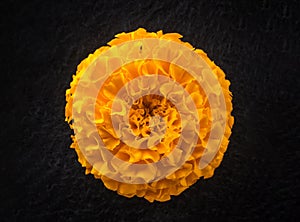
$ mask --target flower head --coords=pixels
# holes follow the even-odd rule
[[[149,201],[168,201],[172,195],[178,195],[194,183],[201,177],[208,178],[213,176],[215,168],[219,166],[228,145],[233,123],[231,96],[229,89],[230,82],[226,80],[224,72],[210,60],[202,50],[194,49],[190,44],[179,40],[182,36],[178,33],[148,32],[144,29],[140,28],[134,32],[117,34],[115,39],[111,40],[108,45],[98,49],[79,64],[70,86],[66,93],[66,105],[65,112],[66,120],[72,129],[72,112],[74,96],[79,80],[90,64],[100,55],[111,47],[133,40],[148,38],[168,39],[188,47],[200,56],[209,66],[222,88],[226,106],[226,117],[225,132],[220,144],[220,148],[210,163],[203,169],[199,169],[199,162],[207,150],[206,146],[208,142],[211,129],[219,126],[212,122],[212,108],[215,104],[210,104],[209,97],[216,96],[206,94],[196,79],[188,72],[175,64],[159,60],[148,59],[135,61],[125,65],[114,71],[99,90],[94,112],[97,130],[106,148],[116,157],[124,161],[135,164],[147,164],[157,162],[169,156],[177,145],[182,132],[182,126],[190,124],[188,119],[182,119],[178,110],[173,102],[163,96],[150,94],[141,97],[133,102],[129,111],[129,123],[130,129],[121,131],[128,137],[132,133],[140,139],[135,142],[135,147],[128,144],[116,134],[110,115],[114,115],[112,107],[118,91],[125,85],[137,77],[151,75],[161,75],[176,81],[187,91],[195,105],[199,119],[200,129],[197,135],[197,143],[191,155],[179,169],[160,180],[148,183],[132,184],[117,181],[102,174],[92,165],[88,161],[81,151],[75,136],[71,136],[73,141],[71,147],[77,152],[79,161],[86,169],[86,174],[91,173],[97,178],[101,179],[107,188],[116,191],[121,195],[128,197],[138,196],[143,197]],[[180,93],[167,84],[159,86],[161,91],[178,97]],[[150,83],[139,82],[132,91],[148,87]],[[121,101],[117,104],[118,112],[122,112],[123,106],[126,101]],[[174,162],[182,158],[182,153],[176,151]],[[123,121],[119,121],[118,129],[123,127]],[[146,149],[138,149],[137,146],[142,146]],[[181,106],[187,105],[183,101]],[[140,172],[132,172],[137,174]]]

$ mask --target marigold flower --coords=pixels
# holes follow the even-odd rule
[[[209,153],[206,147],[212,127],[219,128],[218,124],[212,123],[212,113],[211,108],[216,104],[210,104],[209,98],[216,95],[206,95],[203,89],[190,73],[177,65],[164,61],[148,59],[140,61],[135,61],[125,65],[114,71],[112,75],[106,79],[104,85],[99,91],[94,111],[97,130],[106,148],[116,157],[127,162],[137,164],[145,164],[154,163],[161,160],[169,155],[177,144],[182,132],[182,125],[188,124],[188,120],[182,119],[175,105],[169,100],[162,96],[149,94],[138,99],[132,104],[129,113],[129,122],[132,132],[141,139],[138,145],[148,146],[148,138],[151,132],[161,132],[164,137],[154,135],[152,140],[157,140],[156,145],[145,149],[139,149],[129,146],[116,135],[110,116],[112,111],[112,104],[120,88],[137,77],[152,74],[158,74],[172,79],[180,84],[192,98],[198,113],[200,127],[196,145],[190,157],[180,168],[165,178],[150,183],[130,184],[117,181],[102,174],[88,161],[79,148],[78,142],[75,136],[71,136],[73,142],[70,146],[77,152],[78,160],[86,170],[86,174],[92,173],[97,178],[101,179],[107,188],[115,191],[119,194],[128,197],[138,196],[143,197],[149,201],[169,201],[172,195],[178,195],[193,184],[201,177],[208,178],[213,176],[215,170],[220,164],[228,145],[234,120],[231,115],[232,107],[232,95],[229,89],[230,82],[225,79],[225,75],[221,68],[211,61],[202,50],[193,48],[190,44],[179,40],[182,36],[178,33],[148,32],[144,29],[140,28],[135,31],[128,33],[120,33],[105,46],[101,47],[91,54],[78,65],[77,70],[70,85],[66,92],[66,102],[65,112],[66,120],[72,129],[72,122],[73,116],[72,112],[74,96],[79,80],[89,65],[100,55],[111,47],[136,39],[153,38],[172,40],[189,48],[199,55],[209,66],[222,88],[226,106],[226,120],[224,136],[221,141],[220,148],[209,164],[203,169],[198,168],[199,162],[205,151]],[[162,84],[161,91],[169,93],[172,89]],[[151,117],[159,117],[164,124],[155,124],[159,120]],[[136,85],[137,89],[144,87],[143,83]],[[178,152],[175,157],[180,159],[182,153]],[[121,111],[123,102],[119,103]],[[174,90],[174,94],[179,93]]]

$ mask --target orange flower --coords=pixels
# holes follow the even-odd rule
[[[202,50],[193,48],[190,44],[180,41],[181,35],[177,33],[163,34],[162,30],[156,33],[148,32],[144,29],[140,28],[134,32],[117,34],[115,39],[109,42],[107,46],[101,47],[91,54],[78,65],[76,73],[73,77],[70,87],[66,92],[66,105],[65,112],[66,120],[73,129],[72,122],[73,117],[72,112],[74,96],[79,80],[90,64],[100,55],[112,47],[132,40],[148,38],[154,38],[171,40],[187,47],[199,55],[209,66],[222,88],[226,106],[226,115],[225,132],[220,144],[220,148],[210,163],[203,169],[199,169],[199,162],[206,149],[212,126],[217,128],[218,124],[212,124],[212,112],[208,97],[202,88],[192,75],[182,68],[169,62],[151,59],[135,61],[125,65],[114,71],[110,77],[106,79],[98,94],[95,110],[95,123],[99,134],[106,148],[116,157],[124,161],[135,164],[147,164],[157,162],[168,156],[175,148],[181,135],[182,125],[189,124],[187,120],[181,118],[175,104],[162,96],[154,95],[146,95],[133,102],[129,112],[129,121],[130,127],[135,136],[142,138],[139,145],[147,142],[143,138],[148,138],[155,126],[158,131],[164,133],[164,138],[154,136],[152,140],[157,140],[156,145],[145,149],[138,149],[128,145],[117,136],[110,117],[112,110],[112,104],[118,91],[127,83],[140,76],[158,74],[172,79],[180,84],[192,98],[198,113],[200,128],[196,145],[191,155],[180,168],[165,178],[150,183],[132,184],[125,183],[114,180],[104,175],[97,169],[89,163],[79,148],[78,142],[75,136],[71,136],[73,142],[71,146],[77,152],[79,161],[86,170],[86,174],[92,173],[97,178],[101,179],[107,188],[116,191],[121,195],[128,197],[138,196],[143,197],[149,201],[168,201],[172,195],[178,195],[194,183],[201,177],[208,178],[213,176],[215,168],[219,166],[228,145],[233,123],[231,96],[229,89],[230,82],[226,80],[224,72],[210,60]],[[153,116],[159,116],[166,125],[155,125]],[[171,88],[162,85],[160,90],[170,92]],[[182,153],[178,152],[175,157],[180,159]],[[145,86],[141,84],[135,87],[140,88]],[[179,93],[174,90],[174,94]]]

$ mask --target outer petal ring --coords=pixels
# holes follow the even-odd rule
[[[175,64],[184,69],[194,77],[202,87],[209,100],[213,122],[207,145],[206,150],[199,162],[199,176],[204,175],[205,178],[212,176],[214,168],[218,166],[222,159],[222,155],[226,150],[233,122],[230,112],[232,108],[231,102],[231,98],[228,98],[228,92],[229,81],[225,80],[225,76],[223,72],[209,60],[201,50],[197,50],[193,51],[191,46],[178,40],[179,35],[173,34],[167,34],[172,41],[165,39],[161,32],[153,35],[154,38],[149,37],[148,32],[146,38],[139,36],[133,36],[132,39],[137,38],[138,40],[130,41],[123,38],[128,34],[119,34],[121,40],[109,42],[113,47],[103,47],[98,50],[91,56],[88,63],[81,63],[77,70],[83,70],[78,72],[71,85],[71,89],[67,90],[67,97],[66,116],[68,121],[74,119],[74,124],[69,125],[74,129],[77,138],[73,137],[74,142],[72,145],[76,150],[83,166],[87,166],[87,170],[92,168],[92,173],[97,177],[101,175],[106,175],[109,177],[101,177],[105,184],[111,176],[108,172],[116,169],[110,168],[109,159],[102,158],[99,163],[97,157],[102,156],[105,151],[105,147],[99,148],[99,140],[95,139],[98,135],[95,130],[85,130],[93,128],[95,122],[93,109],[94,107],[96,95],[101,84],[117,67],[128,64],[132,61],[147,59],[151,59],[165,61]],[[168,200],[168,194],[158,197],[152,197],[145,194],[145,192],[138,192],[137,196],[143,196],[150,201],[156,200]],[[120,183],[134,184],[133,180],[123,176]],[[149,177],[150,179],[144,181],[151,182],[150,187],[154,180]],[[177,192],[171,191],[171,194],[178,194],[184,190]],[[224,91],[226,95],[226,101],[223,95]],[[140,28],[136,33],[141,33]],[[102,70],[102,74],[98,72],[94,72]],[[218,157],[214,156],[219,152]],[[222,80],[222,85],[218,82]],[[121,190],[120,194],[124,195]],[[80,87],[82,91],[80,94]]]

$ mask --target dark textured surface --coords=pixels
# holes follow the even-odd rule
[[[168,221],[190,219],[194,218],[200,221],[216,220],[245,221],[263,220],[270,221],[283,220],[296,221],[299,207],[299,103],[299,59],[300,55],[299,42],[299,4],[297,0],[291,2],[266,0],[260,1],[193,1],[161,1],[157,2],[148,0],[144,2],[118,1],[70,1],[66,3],[62,1],[29,1],[22,5],[15,1],[1,2],[1,78],[2,82],[1,115],[1,170],[0,211],[1,221],[78,221]],[[184,36],[183,40],[189,42],[196,47],[204,49],[208,54],[226,73],[232,84],[235,123],[229,147],[221,166],[217,169],[214,177],[207,180],[200,180],[189,189],[179,196],[166,203],[148,203],[145,199],[136,198],[128,199],[104,188],[102,182],[84,174],[84,170],[77,161],[75,152],[68,148],[71,142],[69,136],[71,132],[64,120],[65,91],[79,62],[98,47],[106,44],[116,33],[135,30],[139,27],[144,27],[150,31],[179,32]]]

